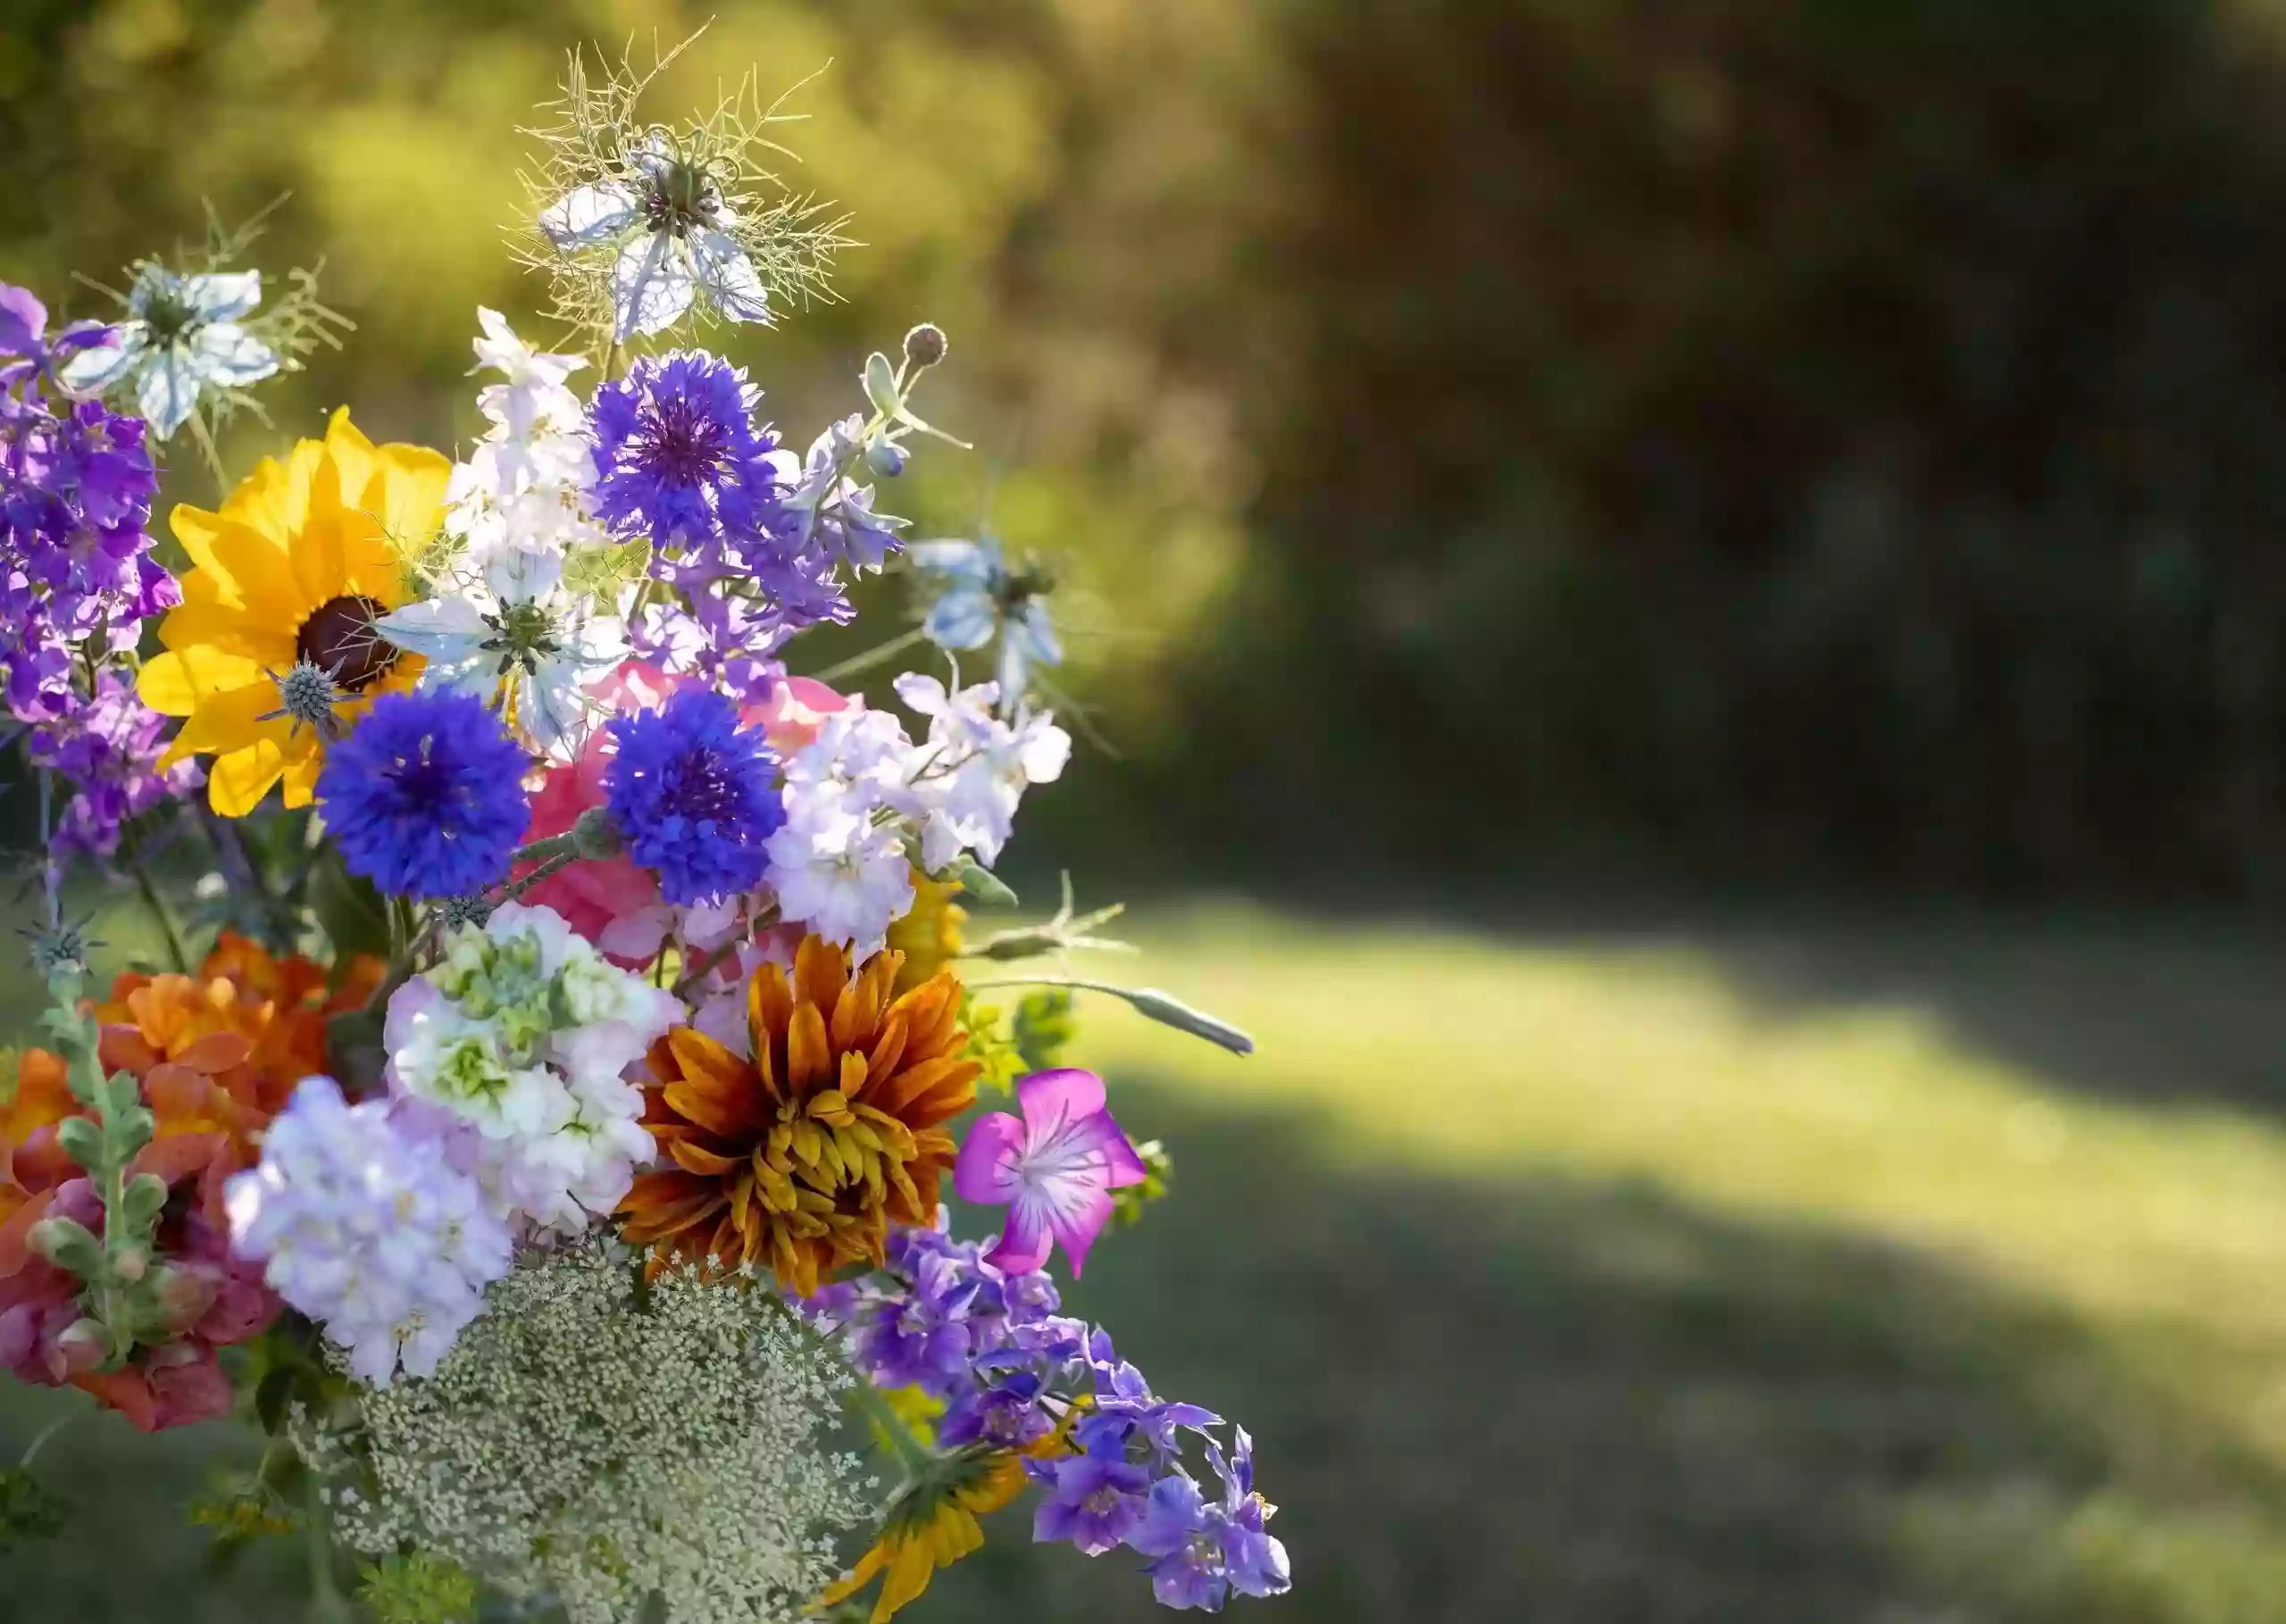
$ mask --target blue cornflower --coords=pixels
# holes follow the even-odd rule
[[[592,410],[597,476],[592,496],[598,517],[619,534],[648,537],[659,549],[753,537],[775,518],[781,466],[773,436],[755,427],[752,415],[761,392],[747,383],[743,371],[705,351],[637,360],[626,379],[597,387]]]
[[[784,822],[784,810],[774,780],[778,764],[758,729],[742,731],[731,701],[709,689],[686,686],[671,696],[662,710],[614,719],[609,725],[617,750],[605,778],[607,804],[631,857],[657,872],[665,901],[680,905],[705,904],[751,889],[760,882],[768,859],[763,844]]]
[[[438,897],[468,895],[504,881],[530,816],[521,781],[530,761],[496,717],[476,696],[446,690],[383,694],[355,729],[330,747],[315,791],[346,866],[390,895]]]

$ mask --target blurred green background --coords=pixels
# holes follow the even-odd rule
[[[729,0],[653,104],[670,119],[755,64],[767,91],[809,75],[788,178],[855,212],[838,304],[731,343],[797,439],[852,400],[857,363],[924,316],[954,337],[925,408],[980,452],[925,451],[889,504],[936,534],[991,528],[1060,564],[1070,687],[1107,741],[1029,805],[1011,872],[1034,897],[1059,865],[1142,902],[1140,974],[1256,1029],[1263,1053],[1242,1063],[1097,1007],[1083,1054],[1113,1078],[1124,1121],[1174,1148],[1178,1197],[1102,1247],[1079,1300],[1158,1381],[1251,1427],[1300,1582],[1276,1615],[1306,1620],[2217,1624],[2286,1620],[2286,955],[2273,924],[2286,854],[2286,4],[2251,0]],[[679,39],[704,7],[497,0],[0,0],[0,271],[75,316],[104,305],[72,282],[292,192],[255,258],[272,271],[316,260],[358,332],[230,433],[233,468],[349,404],[374,433],[449,446],[471,435],[473,306],[530,313],[540,293],[505,254],[529,116],[573,42]],[[220,1445],[194,1432],[153,1447],[111,1421],[77,1425],[46,1455],[81,1512],[64,1543],[0,1555],[0,1595],[95,1620],[294,1618],[296,1550],[210,1582],[178,1511]],[[1015,1517],[914,1618],[1142,1620],[1148,1590],[1122,1562],[1029,1549]],[[0,1395],[0,1453],[54,1406]],[[212,478],[181,458],[170,495],[209,502]],[[804,652],[813,670],[865,645],[849,633]]]

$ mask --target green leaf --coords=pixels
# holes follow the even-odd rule
[[[884,354],[877,351],[868,355],[863,377],[864,392],[876,411],[884,416],[894,417],[903,409],[902,397],[897,385],[894,365]]]
[[[984,905],[1012,908],[1019,904],[1017,895],[993,873],[964,854],[953,866],[947,877],[958,882],[964,891]]]
[[[51,1538],[62,1532],[68,1517],[69,1504],[40,1483],[29,1467],[18,1465],[0,1468],[0,1552],[4,1552],[16,1543]]]
[[[1065,989],[1045,989],[1029,994],[1018,1004],[1011,1022],[1013,1043],[1027,1071],[1051,1070],[1061,1064],[1063,1053],[1078,1031],[1073,995]]]
[[[290,1367],[280,1366],[271,1370],[263,1377],[256,1389],[254,1412],[265,1433],[274,1436],[280,1431],[288,1413],[297,1384],[297,1372]]]
[[[309,882],[309,904],[341,962],[358,953],[386,957],[391,946],[388,909],[371,882],[349,874],[336,855],[328,853],[313,865]]]

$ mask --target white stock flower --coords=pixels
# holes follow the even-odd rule
[[[393,995],[384,1033],[390,1085],[414,1116],[485,1188],[501,1212],[538,1227],[576,1235],[612,1210],[653,1149],[639,1123],[643,1097],[623,1075],[685,1012],[673,995],[613,965],[552,910],[511,903],[496,909],[483,927],[464,927],[449,942],[442,962]]]
[[[786,822],[765,843],[770,862],[764,879],[778,899],[782,918],[805,925],[813,935],[850,947],[860,961],[881,949],[890,924],[910,909],[914,896],[910,865],[897,826],[875,823],[869,814],[847,809],[838,787],[830,781],[807,791],[788,790]]]
[[[988,682],[953,693],[935,678],[908,672],[897,679],[894,687],[909,709],[931,720],[928,739],[919,752],[924,765],[911,787],[922,824],[923,866],[939,871],[966,849],[987,867],[996,862],[1009,836],[1023,794],[1030,786],[1057,779],[1069,758],[1072,740],[1047,713],[1018,710],[1013,723],[996,713],[999,685]]]

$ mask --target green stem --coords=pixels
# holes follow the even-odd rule
[[[19,1468],[29,1469],[44,1446],[54,1437],[77,1418],[81,1412],[75,1409],[65,1412],[50,1422],[37,1434],[20,1458]]]
[[[312,1595],[312,1616],[326,1624],[345,1624],[354,1616],[335,1579],[326,1509],[320,1496],[318,1473],[310,1473],[305,1512]]]
[[[545,861],[576,853],[577,837],[575,832],[568,830],[558,835],[544,837],[518,847],[512,854],[512,863]]]
[[[189,974],[190,962],[179,933],[145,865],[138,862],[129,865],[129,871],[143,902],[162,929],[174,970],[180,974]]]
[[[918,1476],[931,1465],[935,1457],[915,1437],[885,1396],[871,1381],[860,1377],[852,1391],[854,1404],[878,1432],[884,1437],[909,1472]]]
[[[813,680],[830,684],[844,677],[866,670],[889,659],[925,638],[925,630],[917,628],[887,643],[844,661],[814,675]]]
[[[508,884],[502,891],[497,902],[511,901],[580,859],[576,852],[564,849],[548,856],[529,874]]]

